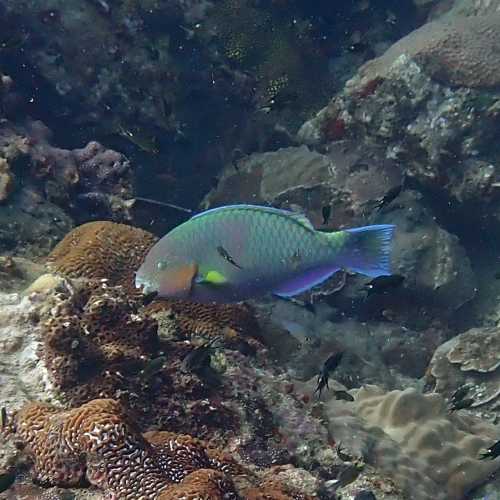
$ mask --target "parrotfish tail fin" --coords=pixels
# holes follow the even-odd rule
[[[341,252],[341,265],[347,269],[351,270],[370,277],[377,277],[391,274],[390,263],[390,257],[392,245],[392,241],[395,225],[372,225],[351,229],[345,230],[348,236]]]

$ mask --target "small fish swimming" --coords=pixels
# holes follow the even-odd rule
[[[498,441],[495,443],[483,453],[480,456],[480,460],[488,459],[492,459],[493,460],[500,456],[500,441]]]
[[[316,231],[304,215],[271,207],[250,205],[233,205],[211,209],[196,215],[172,230],[151,248],[136,274],[135,285],[146,293],[157,291],[160,297],[178,298],[204,303],[230,303],[257,297],[269,292],[286,297],[297,295],[321,283],[343,268],[372,277],[390,275],[389,261],[394,225],[376,225],[327,233]],[[231,258],[232,262],[219,252],[221,247]]]
[[[343,351],[338,351],[330,356],[324,363],[322,368],[318,376],[317,386],[314,393],[318,392],[318,398],[320,398],[322,390],[325,388],[329,389],[329,381],[330,373],[336,370],[340,363],[343,357],[344,353]]]

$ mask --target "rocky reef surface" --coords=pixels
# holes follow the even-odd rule
[[[234,0],[40,2],[0,0],[0,283],[0,499],[193,499],[476,500],[500,496],[500,402],[499,281],[497,232],[500,228],[500,79],[500,3],[495,0],[419,0],[390,3],[361,0],[333,6],[322,3]],[[234,203],[256,203],[303,211],[317,229],[328,231],[370,224],[396,224],[391,277],[373,280],[342,271],[325,284],[288,302],[270,298],[234,305],[203,305],[173,300],[148,300],[134,287],[134,274],[152,243],[184,216],[156,204],[157,200],[202,208]],[[330,359],[343,354],[337,367],[326,369]]]

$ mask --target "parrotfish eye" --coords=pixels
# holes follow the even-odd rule
[[[157,264],[157,269],[161,271],[166,269],[168,265],[168,262],[166,261],[159,261]]]

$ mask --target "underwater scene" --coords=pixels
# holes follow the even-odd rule
[[[500,500],[500,0],[0,0],[0,500]]]

